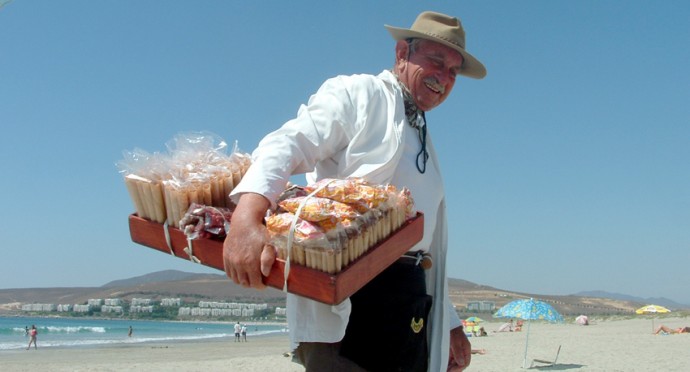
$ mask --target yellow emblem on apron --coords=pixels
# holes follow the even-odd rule
[[[419,333],[422,329],[424,325],[424,319],[422,318],[418,318],[420,319],[416,322],[414,316],[411,321],[411,327],[414,333]]]

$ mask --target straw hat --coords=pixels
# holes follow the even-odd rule
[[[486,73],[486,69],[482,63],[465,50],[465,32],[459,19],[454,17],[431,11],[427,11],[420,14],[415,21],[410,29],[401,28],[385,25],[395,40],[402,40],[410,38],[418,38],[430,40],[447,46],[459,52],[463,57],[464,61],[459,74],[469,77],[479,79],[485,77]]]

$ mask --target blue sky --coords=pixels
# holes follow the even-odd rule
[[[325,79],[340,74],[377,73],[392,66],[394,42],[382,25],[409,27],[419,12],[429,9],[460,16],[466,29],[468,50],[487,65],[486,80],[459,79],[449,100],[426,116],[444,170],[450,221],[450,276],[505,289],[543,294],[570,294],[584,290],[602,290],[646,297],[662,296],[690,305],[690,171],[690,72],[690,3],[683,1],[293,1],[46,1],[15,0],[0,8],[0,121],[2,125],[1,170],[3,268],[0,272],[0,287],[98,286],[110,281],[166,269],[216,272],[131,243],[126,218],[134,209],[115,165],[125,150],[165,151],[164,143],[180,132],[209,130],[251,152],[262,136],[288,120]]]

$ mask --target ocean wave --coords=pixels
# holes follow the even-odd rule
[[[39,348],[72,347],[86,347],[107,345],[153,343],[162,342],[190,341],[219,338],[230,338],[231,334],[206,334],[208,335],[188,336],[134,337],[125,339],[121,338],[62,339],[54,340],[39,340]],[[26,343],[10,342],[0,343],[0,350],[13,350],[26,348]]]
[[[106,345],[154,343],[171,342],[179,342],[199,340],[222,339],[234,339],[234,333],[208,333],[210,334],[193,335],[155,336],[137,337],[137,336],[125,338],[120,337],[114,338],[93,338],[71,339],[43,339],[39,338],[39,348],[82,347],[94,347]],[[14,350],[26,348],[26,342],[21,343],[14,341],[12,342],[0,342],[0,350]],[[248,337],[258,337],[284,333],[284,330],[265,330],[248,333]],[[60,328],[79,328],[77,327],[57,327]],[[98,327],[84,327],[87,328],[100,328]]]
[[[37,327],[39,334],[50,333],[106,333],[106,328],[97,326],[39,326]],[[0,328],[0,334],[25,334],[27,329],[20,327],[12,327],[10,328]]]
[[[106,331],[105,327],[91,326],[45,326],[43,327],[38,327],[39,331],[43,330],[52,333],[105,333]]]

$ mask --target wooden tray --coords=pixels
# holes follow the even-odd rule
[[[423,214],[418,212],[416,216],[408,220],[395,232],[365,253],[338,273],[330,274],[293,263],[291,264],[288,279],[288,292],[303,296],[327,304],[338,304],[353,294],[400,257],[419,241],[423,235]],[[170,246],[166,240],[164,225],[144,219],[132,214],[129,218],[130,235],[133,242],[188,260],[191,258],[185,250],[189,244],[187,238],[181,230],[168,226]],[[197,239],[192,241],[192,255],[199,261],[193,261],[204,265],[224,271],[222,254],[223,248],[223,241],[211,239]],[[264,284],[282,290],[284,286],[284,261],[277,258],[268,277],[264,277]]]

